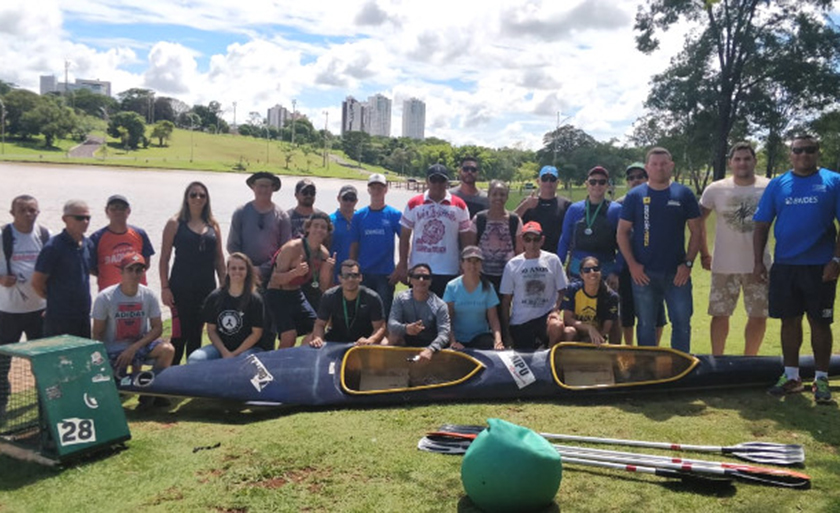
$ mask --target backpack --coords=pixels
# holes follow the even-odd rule
[[[10,223],[4,226],[2,230],[2,247],[6,262],[6,267],[7,275],[12,275],[11,266],[11,261],[14,241],[13,238],[12,224]],[[42,244],[46,244],[49,239],[49,232],[45,227],[38,225],[37,227]]]
[[[477,235],[476,242],[478,244],[486,227],[487,221],[488,210],[484,210],[476,214]],[[509,231],[515,248],[516,232],[520,220],[517,214],[511,212],[509,215]]]

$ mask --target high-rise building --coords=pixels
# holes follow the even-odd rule
[[[403,102],[402,125],[402,135],[409,138],[423,140],[425,131],[425,103],[418,99],[412,98]]]
[[[278,104],[268,109],[267,118],[268,125],[280,129],[283,127],[287,119],[290,119],[290,112],[284,107]]]
[[[57,87],[57,83],[55,75],[47,75],[45,76],[40,76],[40,94],[43,95],[49,93],[58,91]]]
[[[367,105],[367,113],[365,125],[369,134],[373,136],[379,136],[390,137],[391,131],[391,109],[392,101],[388,98],[381,94],[377,94],[368,98]]]
[[[90,79],[75,79],[75,83],[57,82],[55,75],[47,75],[45,76],[40,76],[40,94],[72,92],[81,89],[86,89],[98,94],[107,96],[111,96],[111,83],[107,81],[94,80]]]
[[[342,104],[342,116],[341,133],[343,136],[346,132],[353,131],[365,131],[365,104],[356,100],[353,96],[348,96]]]

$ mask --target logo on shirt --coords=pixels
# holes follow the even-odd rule
[[[818,204],[820,199],[816,196],[806,196],[804,197],[791,197],[785,198],[785,205],[797,205]]]
[[[226,310],[219,313],[218,320],[217,329],[225,335],[233,335],[239,332],[243,324],[242,317],[242,313],[234,310]]]
[[[437,248],[431,247],[438,245],[443,239],[446,232],[446,227],[444,223],[438,219],[432,219],[425,223],[424,222],[423,230],[420,238],[416,241],[419,251],[428,252],[445,252],[445,248]]]
[[[681,207],[681,203],[677,200],[673,200],[673,199],[668,201],[667,206],[670,206]]]

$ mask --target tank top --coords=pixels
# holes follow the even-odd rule
[[[320,249],[312,256],[305,238],[302,243],[305,254],[307,263],[309,264],[309,271],[305,275],[296,277],[287,284],[294,287],[311,286],[314,288],[318,285],[318,280],[320,277],[320,269],[323,262]],[[318,277],[313,282],[313,275]]]
[[[173,242],[174,254],[174,262],[170,278],[170,285],[173,289],[178,288],[186,288],[211,291],[215,288],[215,261],[217,242],[217,235],[213,227],[209,226],[204,233],[198,234],[191,230],[184,221],[180,221]]]

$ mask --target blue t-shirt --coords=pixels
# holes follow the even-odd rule
[[[774,262],[792,265],[821,265],[826,263],[832,258],[836,239],[834,219],[840,220],[840,175],[822,167],[817,173],[806,177],[799,176],[790,171],[771,180],[762,196],[757,210],[754,216],[754,221],[772,223],[775,217],[774,233],[776,241]]]
[[[354,239],[353,219],[355,219],[355,212],[349,223],[339,210],[337,210],[329,216],[333,226],[333,231],[331,235],[331,243],[329,251],[330,255],[336,253],[336,261],[334,271],[334,283],[338,283],[337,278],[340,271],[340,266],[343,261],[349,259],[350,253],[350,246]]]
[[[633,257],[648,270],[663,273],[675,273],[677,267],[686,260],[685,241],[685,229],[686,221],[700,217],[699,206],[695,195],[689,188],[677,183],[672,183],[666,190],[653,190],[646,183],[632,189],[626,196],[621,212],[621,219],[631,222],[633,226],[632,241]]]
[[[459,277],[452,280],[447,284],[443,298],[445,303],[454,303],[454,315],[451,321],[454,335],[457,342],[464,344],[469,343],[474,337],[491,331],[487,318],[487,310],[499,304],[499,299],[492,285],[485,287],[481,284],[472,292],[468,292],[463,283],[463,277]]]
[[[353,218],[353,225],[355,232],[354,241],[359,243],[358,261],[363,274],[382,275],[390,275],[395,269],[394,254],[394,239],[400,235],[402,229],[400,223],[402,213],[394,207],[386,205],[382,210],[373,210],[368,206],[357,211]]]
[[[92,244],[88,238],[84,238],[80,246],[64,229],[60,234],[53,237],[45,244],[37,259],[35,270],[47,275],[47,305],[46,316],[50,318],[89,318],[91,305],[89,274],[93,259]]]

